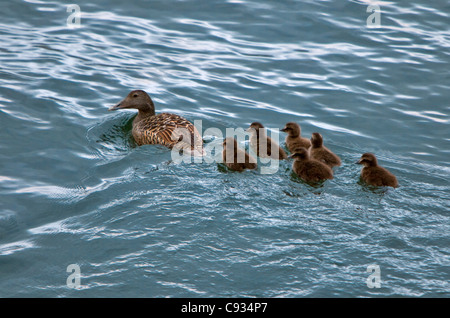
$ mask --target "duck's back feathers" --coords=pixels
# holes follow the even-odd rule
[[[287,159],[287,155],[284,150],[280,147],[278,143],[273,140],[269,137],[267,135],[265,127],[259,122],[253,122],[247,130],[251,133],[250,140],[250,148],[255,152],[258,157],[264,158],[268,158],[280,160]]]
[[[240,172],[245,171],[243,170],[248,169],[252,170],[257,168],[257,166],[256,159],[241,149],[237,149],[237,154],[232,158],[227,158],[227,152],[226,148],[224,148],[223,153],[223,161],[224,163],[229,169]],[[245,157],[244,158],[243,162],[240,162],[240,161],[236,159],[241,157]]]
[[[339,157],[327,148],[324,146],[322,146],[318,148],[311,147],[310,150],[310,154],[311,158],[320,161],[324,163],[330,167],[340,166],[341,165],[341,161]]]
[[[361,179],[366,183],[370,185],[377,186],[389,186],[394,188],[398,187],[398,182],[395,176],[386,169],[380,166],[373,167],[364,167],[361,172]]]
[[[323,145],[323,138],[320,134],[316,132],[312,134],[311,141],[311,147],[309,150],[310,157],[315,160],[320,161],[332,168],[336,166],[341,166],[341,159],[329,149]]]
[[[291,153],[294,153],[301,148],[306,148],[306,149],[310,148],[311,144],[310,140],[308,138],[300,137],[301,136],[296,137],[292,137],[288,135],[285,139],[285,142],[288,149]]]
[[[137,144],[139,145],[150,144],[160,144],[172,148],[176,146],[180,148],[189,147],[193,150],[198,148],[202,148],[203,142],[200,134],[194,125],[186,119],[176,114],[164,113],[142,118],[137,117],[133,123],[133,128],[132,132]]]
[[[395,188],[399,186],[397,179],[392,173],[385,168],[378,165],[378,161],[375,155],[371,153],[364,153],[361,157],[357,164],[361,164],[364,166],[361,172],[361,179],[366,183],[373,186],[390,186]]]
[[[317,182],[322,181],[328,179],[333,179],[333,172],[331,168],[325,164],[319,161],[310,158],[309,152],[304,148],[300,148],[293,154],[289,157],[294,158],[293,166],[292,167],[294,172],[302,179],[307,182]]]
[[[254,157],[250,155],[244,150],[239,147],[236,139],[232,137],[229,137],[224,140],[223,145],[223,151],[222,156],[223,162],[229,169],[241,172],[246,169],[257,169],[257,161]]]
[[[258,136],[255,134],[250,137],[250,145],[251,149],[255,152],[258,157],[265,158],[270,158],[274,159],[281,160],[287,159],[287,155],[285,151],[273,140],[267,136]]]
[[[305,181],[310,182],[317,182],[322,181],[328,179],[333,179],[333,173],[330,167],[315,160],[309,160],[302,162],[296,160],[293,164],[293,170],[299,177]]]

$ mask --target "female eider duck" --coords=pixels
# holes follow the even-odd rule
[[[287,133],[287,135],[285,139],[286,146],[291,153],[294,153],[296,149],[302,148],[306,148],[307,150],[311,145],[311,141],[307,138],[301,137],[301,130],[300,125],[294,122],[288,122],[283,129],[279,130]]]
[[[323,146],[323,139],[322,135],[316,132],[312,134],[311,141],[311,147],[309,150],[311,159],[314,159],[322,162],[332,168],[336,166],[341,166],[341,159],[335,154],[330,150],[327,147]]]
[[[236,139],[232,137],[227,137],[223,142],[223,151],[222,156],[223,162],[229,169],[241,172],[246,169],[257,169],[257,161],[254,157],[250,155],[244,150],[239,148],[238,144]]]
[[[176,114],[166,113],[155,114],[155,107],[153,102],[149,95],[144,90],[134,90],[129,93],[125,99],[109,109],[110,111],[120,109],[138,109],[138,113],[132,124],[132,134],[136,142],[140,146],[146,144],[160,144],[170,148],[175,147],[200,156],[204,154],[202,137],[194,125],[186,119]]]
[[[264,127],[261,123],[257,122],[253,122],[247,130],[247,131],[251,133],[250,140],[250,146],[257,156],[263,158],[270,158],[280,160],[287,159],[287,155],[283,149],[274,141],[269,137],[267,136],[266,131]]]
[[[390,172],[386,169],[378,165],[377,159],[374,154],[370,153],[364,153],[361,157],[359,161],[355,162],[358,164],[362,164],[364,166],[361,171],[361,179],[366,183],[373,186],[389,186],[394,188],[398,187],[398,182],[396,177]]]
[[[302,179],[307,182],[317,182],[322,181],[328,179],[333,179],[333,172],[330,167],[323,163],[319,161],[310,158],[308,150],[305,148],[297,149],[295,153],[288,157],[295,159],[292,166],[293,171]]]

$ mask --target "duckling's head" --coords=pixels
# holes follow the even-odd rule
[[[138,109],[140,112],[149,113],[153,115],[155,114],[155,109],[153,101],[150,97],[145,91],[141,90],[132,90],[127,96],[127,97],[117,104],[109,109],[109,111],[120,109]]]
[[[286,132],[289,136],[294,137],[300,136],[301,132],[301,128],[300,127],[297,123],[293,122],[288,122],[283,129],[280,129],[280,131]]]
[[[259,122],[254,122],[250,125],[249,129],[254,129],[259,130],[257,129],[262,129],[265,127]]]
[[[294,153],[289,156],[289,158],[293,158],[295,160],[300,160],[298,161],[307,160],[309,159],[309,153],[307,149],[302,147],[303,148],[296,149]]]
[[[265,130],[264,126],[259,122],[253,122],[246,131],[248,132],[255,133],[256,133],[257,136],[264,134]]]
[[[316,132],[314,134],[313,132],[310,141],[311,139],[311,144],[313,148],[320,147],[323,145],[323,138],[321,134]]]
[[[364,153],[361,157],[359,161],[355,162],[358,164],[361,164],[366,167],[376,166],[378,165],[377,160],[374,154],[370,153]]]

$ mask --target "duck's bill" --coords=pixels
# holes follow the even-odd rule
[[[122,105],[122,101],[113,106],[108,109],[108,111],[112,111],[123,108]]]

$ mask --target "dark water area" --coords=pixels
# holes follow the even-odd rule
[[[370,25],[367,1],[196,1],[77,1],[82,16],[78,27],[64,1],[10,1],[0,9],[0,198],[0,297],[450,297],[450,185],[449,86],[450,38],[448,1],[423,1],[379,2],[380,25]],[[284,147],[285,134],[277,131],[289,121],[299,122],[306,138],[316,131],[323,135],[325,145],[341,157],[343,165],[334,169],[334,178],[314,188],[292,175],[292,160],[282,161],[268,173],[258,171],[231,172],[215,161],[213,152],[200,162],[175,163],[169,149],[156,145],[137,146],[131,134],[133,111],[107,112],[132,89],[143,89],[151,95],[158,112],[172,112],[201,123],[203,138],[207,146],[218,150],[223,138],[213,132],[246,127],[259,120]],[[376,154],[380,164],[397,176],[400,188],[371,188],[359,181],[360,166],[353,164],[365,151]],[[77,289],[67,286],[69,265],[77,264],[82,275]],[[381,288],[368,288],[369,266],[380,267]]]

